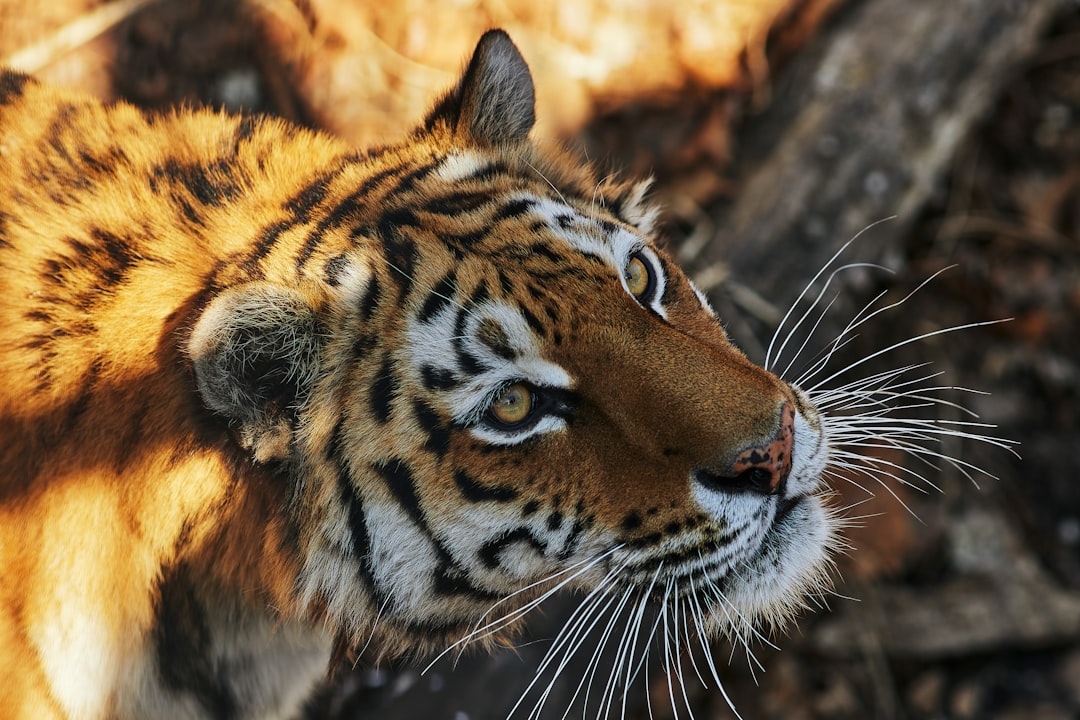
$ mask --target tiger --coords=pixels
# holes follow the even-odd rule
[[[648,180],[604,179],[589,161],[532,140],[535,86],[526,61],[505,31],[483,34],[458,81],[401,142],[364,150],[280,119],[191,108],[155,113],[51,87],[9,70],[0,79],[0,703],[11,718],[294,718],[342,657],[422,657],[469,639],[482,648],[514,640],[529,608],[555,588],[679,609],[709,638],[751,626],[783,623],[827,584],[838,524],[824,477],[831,446],[821,415],[805,392],[750,361],[728,338],[720,319],[665,248]]]

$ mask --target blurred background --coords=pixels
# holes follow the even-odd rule
[[[968,478],[950,466],[919,470],[938,488],[837,481],[842,504],[851,508],[850,553],[840,559],[836,593],[809,610],[789,632],[753,647],[756,662],[722,644],[714,651],[728,692],[744,718],[1077,718],[1080,714],[1080,8],[1074,0],[577,0],[564,2],[427,0],[53,0],[47,3],[0,0],[0,60],[48,80],[157,110],[186,103],[277,115],[366,145],[397,140],[454,79],[483,29],[507,28],[531,65],[538,91],[536,138],[568,146],[614,172],[656,176],[655,198],[664,206],[666,243],[710,296],[738,343],[760,362],[774,327],[808,281],[842,244],[867,228],[843,258],[890,268],[848,272],[819,336],[829,340],[865,302],[884,291],[897,300],[942,268],[949,268],[896,310],[867,324],[836,360],[838,367],[897,342],[941,328],[1007,318],[1011,321],[938,336],[906,346],[861,372],[930,361],[946,383],[988,394],[952,393],[998,436],[1018,442],[1016,455],[983,443],[952,439],[941,450],[987,471]],[[520,648],[439,665],[421,676],[416,665],[342,667],[309,709],[310,718],[410,718],[466,720],[507,717],[575,600],[568,597],[540,612]],[[625,717],[673,717],[666,677],[655,667],[630,690]],[[734,718],[721,693],[702,686],[689,670],[685,699],[697,718]],[[562,718],[586,665],[584,657],[554,685],[542,718]],[[592,717],[596,711],[578,699],[566,717]],[[879,463],[911,463],[902,455],[881,451]],[[529,717],[530,700],[514,717]]]

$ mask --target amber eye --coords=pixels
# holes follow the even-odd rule
[[[535,404],[535,396],[532,390],[526,383],[518,382],[507,387],[496,397],[491,406],[489,412],[490,417],[502,426],[515,427],[527,421],[532,414]]]
[[[650,263],[642,257],[640,253],[635,253],[629,259],[624,274],[627,288],[634,297],[643,302],[648,302],[655,286],[655,280]]]

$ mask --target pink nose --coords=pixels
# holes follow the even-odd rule
[[[781,409],[781,422],[778,430],[771,440],[761,446],[748,448],[741,451],[731,466],[729,477],[741,479],[753,489],[764,494],[775,494],[779,492],[782,484],[789,474],[791,469],[794,440],[794,430],[795,410],[791,403],[784,403]]]
[[[694,472],[695,480],[711,490],[722,492],[751,492],[764,495],[780,494],[783,490],[784,482],[791,471],[794,440],[795,409],[789,401],[781,406],[779,428],[771,439],[761,445],[748,447],[740,451],[733,462],[726,467],[703,469]]]

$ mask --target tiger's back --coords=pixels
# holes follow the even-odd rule
[[[440,648],[464,635],[499,600],[512,610],[541,593],[544,579],[571,572],[576,587],[631,587],[643,603],[662,597],[712,607],[693,592],[694,583],[714,586],[747,617],[777,621],[819,582],[832,529],[819,499],[826,444],[814,409],[800,392],[751,364],[731,346],[710,308],[652,239],[654,211],[642,202],[644,186],[598,182],[591,169],[531,145],[532,85],[523,61],[504,33],[486,34],[460,82],[405,142],[366,153],[283,123],[201,111],[149,116],[123,104],[109,106],[8,73],[0,76],[0,558],[7,581],[0,589],[0,704],[32,717],[201,716],[291,716],[338,649],[367,645],[384,654]],[[720,632],[729,610],[717,606],[700,622]]]

